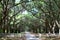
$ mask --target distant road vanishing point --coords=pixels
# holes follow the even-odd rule
[[[26,40],[41,40],[39,38],[29,32],[25,32],[25,34]]]

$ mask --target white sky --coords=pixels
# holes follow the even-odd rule
[[[21,13],[23,14],[28,14],[28,12],[26,10]],[[15,3],[19,3],[21,1],[19,0],[15,0]]]
[[[19,3],[21,1],[19,0],[15,0],[15,3]]]
[[[25,11],[21,13],[23,14],[27,14],[29,13],[25,10]]]

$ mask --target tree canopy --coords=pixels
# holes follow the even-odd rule
[[[60,28],[60,7],[59,3],[60,5],[60,0],[0,0],[0,32],[3,33],[19,33],[23,31],[29,31],[27,30],[32,31],[34,32],[37,33],[39,32],[40,33],[58,33]]]

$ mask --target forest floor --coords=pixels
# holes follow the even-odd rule
[[[25,38],[23,34],[18,33],[16,34],[11,34],[5,35],[4,33],[4,35],[0,37],[0,40],[26,40],[23,38]],[[39,35],[40,40],[60,40],[60,36],[57,34],[43,34]],[[35,35],[35,34],[34,33],[34,35]],[[37,33],[37,35],[38,35],[38,34]]]

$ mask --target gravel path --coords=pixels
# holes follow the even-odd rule
[[[5,35],[0,38],[0,40],[26,40],[26,38],[23,34],[17,33],[19,34],[11,34]],[[47,34],[41,34],[41,37],[39,36],[40,39],[38,40],[60,40],[60,36],[59,35],[55,35],[51,34],[50,36],[47,36]],[[34,35],[35,35],[35,34],[34,33]],[[37,35],[37,34],[36,33],[36,35]],[[51,37],[51,35],[52,35],[52,36]]]

